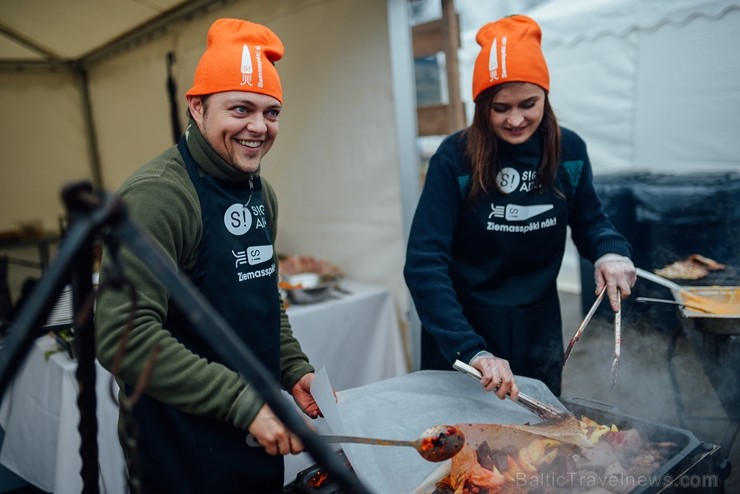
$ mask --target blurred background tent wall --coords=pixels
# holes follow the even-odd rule
[[[731,0],[660,0],[647,2],[639,0],[551,0],[528,13],[542,25],[543,47],[551,73],[552,102],[563,124],[578,131],[588,143],[590,156],[597,174],[631,171],[644,171],[682,173],[702,171],[737,171],[740,155],[740,141],[737,136],[740,125],[740,59],[731,47],[740,46],[740,2]]]
[[[402,317],[407,309],[406,289],[402,277],[405,240],[400,149],[404,147],[414,169],[415,119],[406,139],[400,142],[396,111],[405,107],[414,118],[413,79],[404,87],[391,75],[404,53],[408,53],[408,71],[412,74],[410,41],[402,36],[393,45],[389,24],[400,25],[408,33],[408,20],[391,18],[405,13],[405,0],[372,1],[356,0],[244,0],[196,1],[76,0],[69,2],[34,0],[19,2],[0,0],[0,100],[3,109],[0,136],[0,231],[16,228],[20,222],[39,221],[45,230],[57,228],[58,219],[64,212],[59,193],[68,181],[85,179],[113,192],[132,171],[174,143],[168,82],[174,83],[179,125],[186,125],[184,93],[189,89],[196,64],[205,47],[207,29],[217,17],[235,17],[265,24],[278,34],[286,47],[285,57],[277,63],[284,88],[284,108],[278,142],[264,161],[263,174],[275,186],[280,202],[280,227],[277,241],[279,253],[310,255],[337,264],[350,278],[387,287],[394,292]],[[146,36],[130,37],[133,27],[148,28]],[[88,110],[92,128],[86,128]]]
[[[551,0],[528,12],[543,28],[543,48],[551,74],[551,99],[562,125],[577,131],[586,141],[597,181],[608,181],[610,187],[653,186],[652,191],[682,202],[662,211],[662,215],[673,217],[664,227],[676,236],[690,227],[691,217],[697,216],[696,223],[704,222],[704,231],[715,229],[727,230],[728,216],[740,217],[740,213],[729,204],[711,206],[719,212],[702,215],[692,204],[705,202],[702,197],[711,198],[718,187],[724,188],[716,197],[725,197],[729,181],[736,191],[740,178],[740,58],[733,48],[740,46],[740,2],[736,0],[600,0]],[[679,242],[688,250],[701,248],[705,255],[715,251],[725,263],[734,261],[726,249],[711,248],[723,233],[696,239],[692,245],[680,238],[673,242],[663,235],[659,245],[667,256],[681,255]],[[558,282],[562,287],[579,291],[578,257],[573,246],[569,245]],[[658,256],[657,245],[643,245],[651,254],[639,251],[637,260],[648,270],[665,260],[646,256]],[[625,215],[629,204],[612,204],[607,208],[619,224],[620,207]],[[693,198],[676,193],[682,187],[700,194]],[[651,235],[649,224],[641,223],[642,237]],[[722,225],[708,225],[717,214]],[[676,179],[664,180],[664,174],[676,175]]]

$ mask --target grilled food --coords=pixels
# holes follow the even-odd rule
[[[465,434],[472,439],[452,460],[450,474],[441,479],[430,494],[480,494],[575,493],[598,492],[626,493],[635,487],[634,481],[655,471],[666,459],[669,452],[679,447],[672,443],[648,444],[636,429],[619,430],[615,425],[600,424],[583,415],[579,422],[581,429],[592,444],[593,448],[582,448],[546,437],[541,437],[503,425],[469,424]]]

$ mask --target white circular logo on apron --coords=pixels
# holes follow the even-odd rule
[[[510,167],[504,167],[498,174],[496,178],[497,183],[502,191],[505,193],[510,193],[516,190],[519,185],[521,180],[519,172],[515,169]]]
[[[229,207],[224,214],[224,224],[228,231],[234,235],[240,236],[248,232],[252,223],[252,216],[246,206],[240,202]]]

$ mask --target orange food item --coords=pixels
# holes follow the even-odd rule
[[[682,303],[686,303],[689,309],[697,308],[707,313],[721,315],[740,314],[740,286],[730,290],[722,290],[720,298],[708,297],[686,290],[681,291],[679,295]]]
[[[476,486],[488,489],[490,493],[498,492],[504,485],[508,479],[494,467],[490,470],[483,467],[478,463],[476,452],[474,449],[466,445],[457,455],[453,457],[453,464],[450,476],[450,484],[455,489],[467,483],[475,484]]]
[[[304,288],[303,287],[303,285],[299,283],[300,284],[291,284],[290,282],[286,281],[280,281],[278,284],[280,288],[287,290],[298,289]]]

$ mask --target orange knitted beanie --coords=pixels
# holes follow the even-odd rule
[[[195,71],[193,87],[187,91],[186,96],[197,96],[229,91],[239,91],[261,93],[275,98],[282,103],[282,87],[274,63],[283,57],[284,47],[280,39],[269,29],[262,25],[238,19],[218,19],[211,26],[208,32],[206,49],[201,58]]]
[[[549,73],[541,48],[541,30],[537,23],[529,17],[522,15],[513,15],[485,25],[477,32],[476,40],[482,48],[475,61],[473,76],[473,100],[477,99],[481,92],[491,87],[508,82],[526,82],[536,84],[549,93]]]

